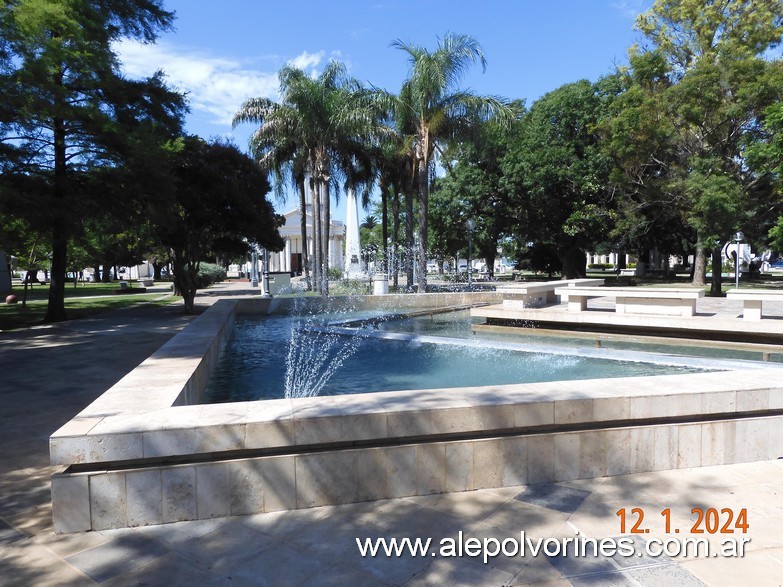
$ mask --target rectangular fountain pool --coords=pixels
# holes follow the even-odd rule
[[[209,382],[202,403],[213,403],[321,395],[336,395],[388,391],[467,387],[588,379],[643,376],[699,372],[709,367],[704,364],[693,365],[674,358],[615,350],[579,349],[549,345],[502,342],[473,336],[466,313],[435,322],[431,320],[391,319],[369,328],[344,328],[332,321],[325,325],[294,317],[240,317]]]

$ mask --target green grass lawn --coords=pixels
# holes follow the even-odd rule
[[[159,292],[136,294],[113,295],[113,291],[119,288],[118,283],[100,284],[79,285],[76,289],[72,285],[66,286],[65,297],[65,306],[68,319],[78,319],[94,315],[101,312],[141,303],[160,305],[167,305],[181,299],[172,295],[161,298],[167,294]],[[17,304],[0,303],[0,331],[36,325],[42,323],[46,310],[49,286],[38,285],[28,290],[28,294],[26,308],[21,303],[23,293],[21,288],[15,287],[13,292],[19,300]]]

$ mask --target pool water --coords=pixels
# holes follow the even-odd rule
[[[401,390],[483,386],[550,381],[639,376],[695,372],[700,370],[691,367],[648,362],[615,360],[571,354],[567,351],[554,354],[505,348],[491,341],[478,341],[471,331],[469,320],[451,315],[446,317],[396,320],[383,323],[378,330],[358,329],[347,335],[332,335],[320,330],[298,334],[299,353],[295,355],[299,365],[314,359],[323,363],[323,368],[335,367],[334,361],[343,345],[353,345],[349,354],[324,384],[319,395],[333,395]],[[209,403],[284,398],[287,359],[293,329],[304,324],[298,317],[238,317],[233,333],[209,382],[202,402]],[[391,332],[405,332],[411,340],[390,340],[378,337]]]

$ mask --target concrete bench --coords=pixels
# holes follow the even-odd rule
[[[560,288],[555,291],[562,299],[568,303],[568,311],[580,312],[587,309],[587,300],[591,298],[604,297],[615,298],[616,306],[615,311],[619,314],[646,314],[680,316],[686,317],[695,315],[696,300],[704,296],[704,290],[700,288],[646,288],[632,287],[628,288],[618,287],[609,288],[601,287],[574,287],[572,288]]]
[[[142,278],[137,281],[137,285],[144,287],[150,287],[154,285],[154,283],[153,279],[146,279]]]
[[[727,291],[727,299],[743,300],[743,319],[748,320],[760,320],[762,317],[762,303],[765,301],[783,301],[783,290],[753,289],[742,290],[738,289],[732,289]]]
[[[551,281],[545,282],[534,282],[499,288],[496,290],[503,295],[503,307],[510,309],[520,309],[555,303],[556,299],[555,289],[565,287],[571,288],[582,286],[600,286],[604,285],[604,279],[588,278]]]

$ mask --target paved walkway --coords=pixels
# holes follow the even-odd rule
[[[93,319],[50,327],[0,334],[0,552],[0,584],[25,586],[64,585],[351,585],[755,585],[783,585],[783,461],[639,474],[592,480],[450,494],[122,530],[55,536],[52,531],[47,437],[190,321],[177,307],[142,306],[124,309]],[[539,538],[620,538],[637,519],[630,509],[643,508],[648,533],[633,537],[639,556],[579,557],[569,556],[495,556],[485,565],[480,558],[446,554],[361,557],[355,538],[432,538],[432,550],[438,551],[441,540],[450,538],[519,539],[522,530],[535,546]],[[705,535],[715,549],[723,538],[750,538],[744,557],[652,557],[642,552],[645,543],[666,537],[660,512],[667,507],[672,511],[672,527],[683,528],[678,538],[689,531],[691,508],[747,509],[748,533]],[[622,533],[617,510],[627,509],[627,530]],[[247,284],[231,284],[224,293],[240,294]]]

